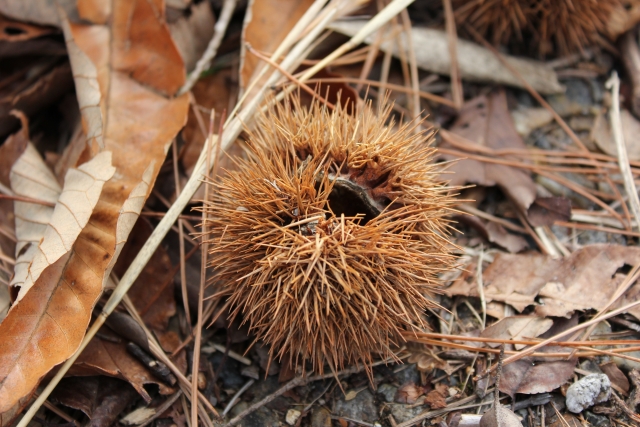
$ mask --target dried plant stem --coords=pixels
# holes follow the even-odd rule
[[[32,418],[104,323],[107,317],[112,313],[138,277],[155,251],[202,183],[202,177],[209,172],[206,168],[206,150],[202,150],[193,172],[180,195],[167,212],[165,217],[160,221],[125,273],[100,314],[88,331],[78,349],[61,367],[23,417],[16,427],[27,427]],[[414,0],[395,0],[379,13],[348,42],[323,61],[311,68],[301,81],[305,81],[331,61],[362,42],[368,35],[377,30]],[[259,94],[225,123],[225,134],[219,143],[222,150],[226,150],[240,134],[244,123],[249,123],[269,85],[265,85],[260,88]],[[282,68],[286,60],[290,64],[303,59],[301,55],[330,22],[336,14],[327,14],[328,18],[320,22],[294,47],[281,64]],[[217,137],[210,134],[211,141],[206,146],[211,146]]]
[[[191,331],[191,315],[188,302],[188,298],[186,274],[185,253],[184,221],[178,218],[179,242],[180,271],[181,293],[183,303],[183,307],[185,311],[186,323],[187,330]],[[179,174],[178,161],[177,142],[175,137],[172,143],[172,155],[174,174],[174,181],[176,196],[176,198],[179,197],[181,191]]]
[[[197,63],[195,68],[190,74],[185,83],[178,92],[177,97],[191,90],[204,70],[208,68],[211,62],[216,55],[219,46],[222,41],[236,5],[236,0],[224,0],[224,2],[219,16],[214,28],[214,34],[201,58]]]
[[[415,52],[415,48],[413,39],[413,35],[411,23],[408,11],[404,8],[401,12],[401,18],[404,31],[406,36],[407,44],[406,48],[408,51],[409,57],[410,77],[412,92],[412,100],[411,105],[414,119],[419,119],[421,115],[421,111],[419,91],[419,78],[417,62]]]
[[[606,87],[611,89],[612,97],[612,104],[610,112],[610,118],[612,131],[618,154],[618,161],[624,182],[624,186],[627,193],[636,224],[640,227],[640,201],[629,162],[622,127],[620,112],[620,81],[616,72],[614,71],[611,77],[606,83]]]
[[[201,266],[200,283],[198,297],[197,323],[195,329],[195,338],[192,364],[191,395],[196,396],[198,392],[198,379],[200,359],[200,354],[203,320],[203,312],[204,290],[206,279],[206,275],[208,247],[208,241],[203,241],[200,248],[201,254]],[[198,425],[198,399],[191,400],[191,418],[193,427]],[[211,149],[208,145],[210,138],[208,138],[205,144],[206,160],[206,170],[210,170],[211,160]],[[209,135],[213,134],[213,126],[215,115],[215,110],[212,110],[210,116],[210,124]],[[203,211],[202,218],[202,228],[203,234],[207,232],[206,212]],[[210,186],[205,186],[205,200],[208,200]],[[216,140],[216,146],[219,147],[221,132],[218,132],[218,137]],[[220,125],[221,127],[224,119],[221,119]]]
[[[457,35],[455,19],[451,2],[451,0],[443,0],[445,15],[445,22],[449,48],[449,52],[451,60],[451,64],[450,75],[452,96],[456,109],[461,109],[464,101],[463,96],[462,86],[457,57]]]

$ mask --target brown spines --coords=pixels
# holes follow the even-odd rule
[[[309,110],[301,108],[294,100],[263,115],[251,136],[246,160],[237,160],[237,169],[214,185],[213,197],[205,206],[209,214],[210,263],[218,297],[227,297],[232,318],[240,316],[257,338],[270,345],[272,357],[290,356],[294,364],[309,360],[316,372],[322,372],[326,362],[333,371],[351,363],[371,364],[372,352],[391,357],[393,347],[401,342],[400,331],[424,329],[425,309],[436,305],[427,297],[439,285],[438,273],[451,268],[454,262],[453,247],[448,238],[451,228],[447,215],[451,213],[453,201],[450,190],[437,180],[439,168],[431,163],[434,151],[424,134],[414,133],[415,125],[395,129],[387,123],[390,108],[376,112],[366,105],[354,118],[339,107],[333,112],[315,103]]]
[[[526,41],[537,49],[536,53],[544,56],[554,52],[559,56],[579,51],[588,46],[602,44],[606,44],[605,36],[609,36],[609,19],[615,11],[625,12],[624,0],[456,0],[454,4],[457,24],[464,30],[464,25],[469,25],[482,34],[488,37],[493,44],[507,45],[514,39],[519,42]]]

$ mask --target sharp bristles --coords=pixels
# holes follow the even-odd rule
[[[543,56],[553,53],[554,47],[558,56],[581,51],[586,47],[592,45],[600,45],[604,43],[603,35],[607,35],[609,17],[616,11],[625,11],[624,0],[454,0],[456,21],[459,25],[468,24],[481,34],[485,35],[496,45],[508,45],[512,40],[521,42],[528,37],[538,49],[537,53]]]
[[[333,372],[353,363],[371,366],[373,353],[392,358],[392,347],[402,342],[402,331],[419,331],[425,328],[425,310],[437,306],[428,296],[439,287],[438,274],[455,266],[454,246],[450,241],[451,221],[445,218],[455,212],[453,191],[438,179],[438,167],[431,163],[435,151],[430,145],[432,132],[413,133],[415,124],[395,128],[389,124],[390,106],[377,111],[366,105],[353,117],[338,105],[333,111],[317,104],[305,109],[294,96],[265,113],[252,133],[246,158],[236,160],[236,169],[213,184],[212,199],[205,203],[210,241],[210,264],[218,298],[228,298],[231,319],[241,316],[252,334],[271,346],[270,356],[280,358],[287,355],[293,365],[309,362],[315,372],[322,372],[327,365]]]

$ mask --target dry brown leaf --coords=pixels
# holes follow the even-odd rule
[[[443,408],[447,406],[446,400],[448,389],[447,385],[441,384],[437,384],[434,389],[427,393],[424,403],[430,406],[431,410]]]
[[[240,84],[241,91],[245,90],[249,82],[261,68],[265,66],[264,62],[246,51],[245,43],[249,43],[253,48],[266,53],[272,53],[283,40],[300,18],[312,4],[313,0],[292,1],[288,0],[253,0],[247,9],[242,38],[244,42],[241,47]]]
[[[115,169],[111,164],[111,152],[101,152],[92,159],[77,168],[68,169],[62,191],[53,174],[45,164],[33,146],[29,145],[23,155],[12,168],[11,178],[12,188],[16,194],[41,200],[56,199],[54,208],[38,204],[18,201],[14,202],[16,219],[16,232],[17,238],[15,275],[10,286],[20,287],[18,295],[14,304],[18,303],[30,289],[45,268],[70,251],[76,239],[89,220],[104,185],[115,174]]]
[[[17,42],[24,41],[50,34],[54,32],[53,28],[32,25],[22,22],[12,20],[0,15],[0,41],[13,42]]]
[[[549,330],[553,324],[553,320],[534,316],[512,316],[501,319],[481,332],[480,336],[486,338],[493,338],[505,340],[513,339],[516,340],[523,340],[537,337]],[[500,343],[488,343],[488,345],[495,348],[499,347]],[[524,348],[524,345],[519,344],[515,346],[518,350]]]
[[[569,359],[561,358],[553,359],[545,357],[526,357],[504,366],[500,383],[500,391],[513,397],[516,393],[529,394],[534,394],[548,392],[552,391],[561,386],[573,376],[574,369],[577,362],[577,358]],[[556,352],[563,351],[561,347],[546,347],[540,350],[543,352]]]
[[[104,375],[122,379],[130,383],[148,404],[152,399],[143,386],[149,384],[157,385],[161,394],[166,395],[176,391],[155,378],[143,364],[132,356],[126,349],[126,343],[122,340],[115,342],[97,336],[88,345],[67,373],[71,376]],[[107,327],[101,328],[101,334],[109,335]]]
[[[614,361],[610,361],[599,365],[603,373],[605,373],[609,379],[612,385],[618,392],[628,396],[630,388],[630,384],[629,380],[625,374],[620,370]]]
[[[164,7],[160,0],[112,1],[85,0],[81,10],[83,21],[97,19],[96,25],[65,23],[65,34],[70,54],[82,110],[85,133],[92,138],[90,157],[104,144],[105,150],[112,152],[116,174],[106,185],[91,217],[70,252],[45,269],[32,288],[14,308],[0,326],[0,334],[4,338],[0,344],[0,413],[10,410],[21,397],[27,396],[50,369],[68,358],[77,348],[85,333],[93,307],[149,192],[172,139],[185,122],[188,104],[188,97],[172,98],[162,94],[173,94],[184,83],[185,73],[182,61],[172,41],[163,16]],[[105,12],[112,13],[105,19]]]
[[[71,89],[73,82],[71,76],[69,64],[65,62],[59,64],[55,62],[45,66],[27,63],[27,67],[16,70],[11,77],[19,80],[20,84],[3,85],[0,89],[0,135],[4,135],[15,130],[19,122],[8,114],[13,110],[19,110],[29,116],[52,104]]]
[[[419,397],[423,395],[425,391],[423,387],[419,386],[412,382],[409,382],[402,385],[396,392],[394,399],[395,403],[410,404],[414,404]]]
[[[494,261],[484,272],[485,296],[488,300],[496,300],[510,304],[520,311],[539,300],[535,310],[536,314],[543,317],[552,316],[568,316],[575,310],[599,309],[604,307],[625,276],[617,270],[627,265],[632,266],[640,263],[640,248],[601,244],[584,246],[565,258],[555,259],[550,256],[532,253],[523,255],[501,254],[497,255]],[[632,301],[640,294],[640,285],[634,284],[617,303],[616,307]],[[636,307],[629,312],[639,318],[640,311]]]
[[[474,215],[457,215],[456,220],[467,225],[468,225],[478,231],[486,240],[499,246],[505,249],[511,253],[517,253],[525,249],[529,246],[525,238],[520,235],[510,232],[502,225],[491,221],[486,221]]]
[[[525,144],[517,132],[507,106],[506,93],[502,90],[487,96],[481,96],[469,101],[464,105],[449,132],[460,136],[471,142],[476,143],[480,148],[505,149],[509,148],[526,149]],[[536,187],[528,172],[520,169],[503,165],[486,163],[470,159],[463,159],[453,164],[446,171],[455,173],[444,175],[445,179],[451,180],[451,185],[455,186],[470,183],[485,186],[492,186],[497,185],[524,213],[536,197]],[[453,148],[449,142],[443,142],[440,147],[447,148]],[[449,160],[457,158],[449,154],[441,156]]]

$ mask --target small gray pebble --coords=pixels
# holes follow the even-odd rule
[[[592,406],[597,403],[605,402],[609,399],[611,391],[611,386],[609,378],[604,374],[591,374],[584,377],[570,386],[567,391],[566,398],[567,409],[574,413],[580,413],[586,408]]]

